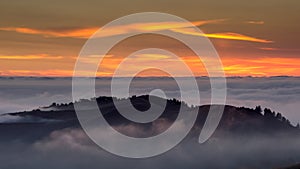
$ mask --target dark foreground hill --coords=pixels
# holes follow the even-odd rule
[[[300,164],[295,164],[297,165],[294,165],[286,167],[278,168],[279,169],[299,169],[300,168]]]
[[[0,168],[48,168],[62,168],[66,169],[83,168],[189,168],[269,168],[277,168],[281,166],[286,166],[300,162],[300,129],[290,124],[290,122],[280,114],[277,114],[266,108],[262,113],[259,106],[255,109],[228,106],[225,106],[223,115],[220,123],[217,129],[211,138],[203,144],[199,144],[197,140],[204,123],[210,107],[210,105],[200,106],[198,116],[195,124],[190,133],[180,144],[170,151],[157,157],[135,161],[131,159],[125,159],[111,155],[97,147],[85,134],[82,130],[76,116],[72,103],[58,105],[56,104],[36,110],[24,112],[11,113],[0,116],[0,140],[2,152],[0,163]],[[139,137],[147,137],[159,134],[168,128],[177,117],[178,111],[181,105],[188,111],[198,107],[190,107],[184,103],[176,100],[167,100],[166,109],[160,117],[154,121],[147,124],[135,123],[126,119],[118,112],[113,103],[111,97],[100,97],[96,99],[103,115],[110,125],[120,132],[130,136]],[[146,110],[150,107],[148,95],[130,98],[130,99],[135,108],[142,111]],[[89,100],[82,100],[79,104],[83,104],[86,110],[89,111]],[[156,100],[157,104],[165,100],[158,98]],[[122,103],[125,99],[119,99],[118,102]],[[165,161],[173,161],[170,163]]]

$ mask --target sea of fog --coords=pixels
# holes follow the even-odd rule
[[[230,77],[226,79],[227,81],[227,98],[226,103],[230,105],[250,107],[251,108],[260,105],[264,108],[270,108],[276,112],[280,112],[290,120],[293,124],[300,122],[300,113],[298,112],[300,108],[300,77]],[[0,114],[26,110],[30,110],[49,105],[54,102],[59,103],[67,103],[72,101],[72,78],[65,78],[21,77],[0,77]],[[175,98],[180,99],[180,92],[193,93],[196,91],[190,90],[180,91],[175,81],[171,78],[155,78],[134,78],[130,87],[130,95],[134,95],[149,94],[149,92],[155,89],[159,89],[163,90],[168,98]],[[199,77],[196,79],[198,84],[200,93],[201,104],[209,104],[210,102],[211,89],[209,78],[205,77]],[[107,78],[96,78],[96,96],[111,96],[111,79]],[[195,104],[195,98],[189,97],[188,99],[184,100],[189,104]]]

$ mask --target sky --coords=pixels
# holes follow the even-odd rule
[[[176,0],[154,1],[140,1],[136,0],[126,1],[101,1],[91,0],[85,1],[29,0],[25,1],[9,0],[1,0],[0,5],[0,76],[72,76],[75,62],[82,47],[89,37],[102,26],[120,17],[139,12],[162,12],[172,14],[187,19],[202,30],[203,34],[196,34],[193,30],[183,26],[178,27],[178,23],[159,22],[146,24],[126,25],[107,32],[107,36],[113,36],[124,33],[128,30],[133,29],[144,30],[158,26],[162,29],[166,29],[193,36],[204,36],[209,38],[217,50],[223,64],[226,76],[277,76],[281,75],[300,76],[300,58],[299,54],[300,36],[300,14],[300,0],[253,0],[249,2],[237,0],[220,1],[214,0],[192,0],[182,1]],[[115,46],[104,58],[97,76],[112,76],[115,69],[124,57],[138,50],[151,47],[157,47],[165,49],[174,53],[182,58],[197,76],[207,75],[198,57],[181,43],[173,39],[156,35],[141,35],[126,39]],[[166,64],[175,62],[168,56],[150,54],[136,57],[135,64],[127,67],[129,71],[133,66],[159,62],[164,65],[176,68],[176,64]],[[140,74],[142,76],[164,76],[163,72],[151,70]],[[94,58],[87,58],[87,63],[94,64],[98,60]],[[177,76],[184,76],[179,68]]]

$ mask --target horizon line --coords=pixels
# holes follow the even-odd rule
[[[247,77],[258,78],[263,78],[282,77],[300,77],[300,75],[295,76],[291,75],[283,75],[265,76],[258,76],[247,75],[243,76],[212,76],[214,77],[206,76],[173,76],[175,77],[169,76],[136,76],[132,78],[174,78],[174,77],[179,78],[190,78],[192,77],[197,78],[222,78],[220,77],[227,78],[243,78]],[[12,76],[0,75],[0,78],[75,78],[73,77],[80,78],[112,78],[114,77],[112,76]],[[131,78],[133,77],[131,76],[116,76],[113,78]]]

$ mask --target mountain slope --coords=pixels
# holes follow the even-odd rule
[[[294,134],[299,135],[299,129],[293,126],[286,120],[282,120],[284,117],[279,118],[274,115],[267,114],[263,115],[261,111],[243,107],[241,108],[226,105],[222,118],[217,130],[216,135],[220,134],[227,135],[237,135],[241,136],[245,135],[249,137],[252,135],[266,135],[270,136],[275,135],[281,135],[279,136]],[[12,136],[19,136],[26,132],[22,131],[27,128],[31,130],[31,127],[38,128],[33,126],[44,126],[49,132],[58,128],[65,128],[69,127],[80,128],[72,103],[59,105],[53,104],[47,107],[52,111],[42,111],[38,109],[36,110],[24,112],[10,113],[0,116],[0,120],[2,117],[2,123],[0,123],[0,131],[10,130],[20,132],[20,134],[10,134]],[[114,106],[112,98],[108,97],[100,97],[95,100],[97,100],[99,107],[105,118],[112,126],[129,125],[146,128],[150,128],[156,125],[158,121],[164,120],[169,121],[160,132],[166,130],[176,119],[180,106],[184,107],[187,111],[191,109],[199,108],[198,118],[193,128],[193,132],[199,132],[203,126],[210,108],[210,105],[206,105],[198,107],[189,107],[184,103],[173,99],[167,101],[166,109],[158,119],[150,123],[142,124],[129,121],[120,114]],[[148,100],[149,96],[141,96],[130,98],[132,104],[139,110],[146,110],[151,107]],[[89,104],[89,100],[84,100],[85,106]],[[151,133],[152,136],[159,133]],[[3,135],[0,137],[6,137],[9,135]],[[122,99],[117,102],[122,102]],[[14,133],[12,132],[5,132],[8,133]],[[145,138],[148,135],[144,135]]]

